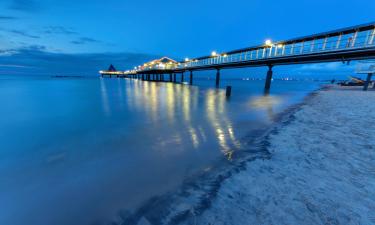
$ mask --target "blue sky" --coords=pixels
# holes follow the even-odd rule
[[[125,68],[152,58],[166,55],[179,59],[209,54],[212,50],[223,51],[260,44],[266,39],[270,38],[274,40],[291,38],[328,30],[375,21],[375,1],[371,0],[317,0],[313,1],[301,0],[268,1],[252,0],[218,0],[162,1],[140,0],[136,1],[118,0],[66,0],[62,1],[52,0],[1,0],[0,5],[0,73],[26,73],[30,70],[39,73],[46,73],[47,66],[49,71],[65,73],[73,72],[74,63],[81,63],[83,72],[92,73],[112,62],[117,63],[119,68]],[[298,66],[302,70],[316,69],[316,66]],[[86,71],[83,65],[90,64]],[[323,69],[333,67],[324,65]]]

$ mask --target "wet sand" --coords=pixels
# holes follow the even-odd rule
[[[226,224],[236,225],[251,224],[375,224],[375,103],[375,91],[362,92],[360,88],[334,88],[323,89],[308,98],[300,107],[285,118],[284,122],[272,129],[267,136],[267,144],[266,148],[269,153],[269,157],[263,157],[247,162],[239,172],[223,180],[208,208],[198,213],[191,212],[182,224],[213,224],[217,225]]]

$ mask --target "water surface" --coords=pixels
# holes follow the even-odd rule
[[[215,89],[213,80],[195,80],[195,86],[167,83],[144,82],[137,80],[89,78],[24,78],[0,77],[0,224],[22,225],[51,225],[100,224],[109,222],[121,209],[133,210],[149,198],[176,189],[185,179],[223,159],[230,160],[234,152],[244,150],[244,137],[261,128],[271,124],[275,115],[292,104],[299,102],[310,91],[318,87],[318,83],[293,81],[273,81],[271,95],[262,95],[263,81],[223,80],[222,85],[233,85],[232,97],[226,98],[224,89]]]

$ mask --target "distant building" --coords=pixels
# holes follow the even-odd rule
[[[176,61],[170,58],[166,57],[162,57],[162,58],[151,61],[144,64],[137,69],[146,70],[155,70],[162,69],[160,70],[169,69],[173,69],[177,67],[179,63]]]
[[[108,69],[109,70],[103,70],[98,72],[103,76],[104,75],[121,75],[124,73],[120,71],[117,71],[115,67],[111,64]]]

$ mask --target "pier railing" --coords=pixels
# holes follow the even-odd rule
[[[215,85],[219,88],[220,78],[220,70],[227,68],[234,68],[256,66],[267,66],[268,69],[265,81],[265,90],[269,91],[273,74],[272,68],[276,65],[341,61],[346,62],[353,60],[360,60],[375,59],[375,22],[366,24],[341,29],[288,40],[274,42],[270,40],[261,45],[220,53],[215,51],[207,56],[190,59],[186,59],[180,63],[165,57],[159,60],[155,60],[136,67],[132,70],[124,71],[122,76],[147,80],[164,80],[164,74],[169,74],[169,82],[176,82],[176,74],[180,73],[182,83],[184,80],[184,73],[189,71],[189,84],[193,84],[193,71],[213,69],[216,70],[216,78]],[[367,85],[373,73],[369,73]],[[105,75],[109,71],[104,71],[101,76]],[[108,75],[111,76],[111,70]],[[118,77],[122,75],[115,74]]]
[[[215,53],[209,56],[192,59],[180,63],[177,68],[182,69],[234,63],[250,61],[263,60],[267,59],[294,56],[300,56],[314,54],[321,54],[337,52],[345,50],[352,50],[375,47],[375,23],[367,24],[319,34],[283,41],[273,42],[269,40],[263,45],[227,52],[221,53]]]

